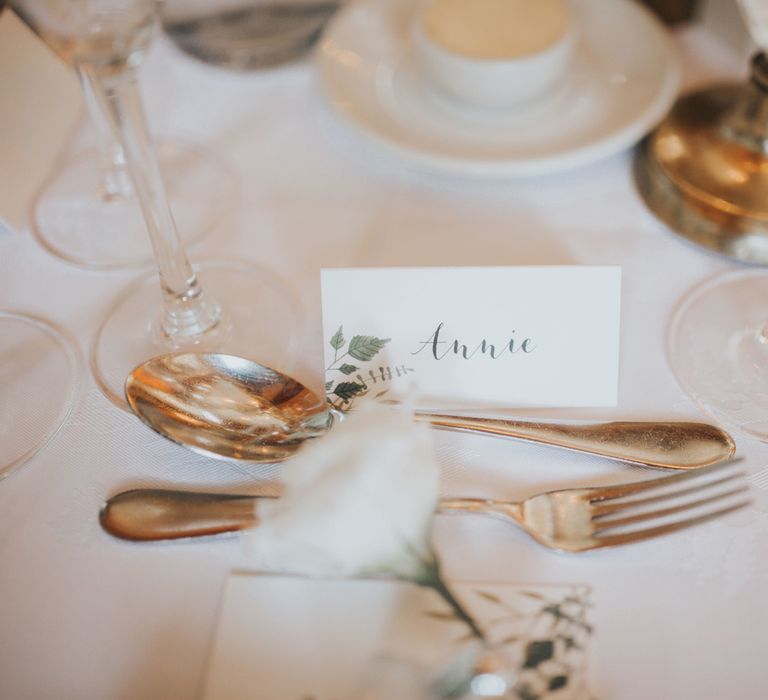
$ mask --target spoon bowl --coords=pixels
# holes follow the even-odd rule
[[[306,439],[324,434],[333,424],[333,412],[317,394],[288,376],[241,357],[215,353],[181,353],[158,356],[140,365],[128,376],[125,386],[126,399],[133,412],[148,426],[165,437],[196,452],[217,458],[263,463],[280,462],[295,453]]]

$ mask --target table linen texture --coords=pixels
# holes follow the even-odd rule
[[[240,204],[218,232],[190,250],[192,260],[227,257],[260,261],[288,279],[305,305],[295,376],[320,392],[323,383],[319,290],[320,267],[572,264],[623,266],[623,286],[619,404],[615,410],[532,411],[533,417],[704,419],[676,384],[665,359],[665,326],[678,299],[699,281],[734,266],[696,249],[667,232],[643,205],[633,187],[629,152],[572,172],[530,180],[488,183],[419,175],[350,134],[325,107],[308,61],[260,73],[229,73],[189,60],[160,40],[141,71],[152,129],[202,142],[228,159],[241,180]],[[254,479],[275,480],[281,467],[234,464],[201,457],[168,442],[107,401],[98,390],[85,361],[79,404],[52,444],[0,484],[0,698],[11,700],[192,700],[200,693],[223,585],[228,572],[248,566],[239,539],[136,546],[110,538],[98,527],[98,510],[105,497],[130,487],[166,485],[247,493]],[[689,531],[624,548],[571,557],[546,550],[507,523],[471,516],[439,516],[434,533],[447,575],[457,581],[591,584],[596,632],[591,647],[591,686],[597,698],[629,700],[764,698],[765,689],[765,631],[768,627],[768,448],[737,434],[738,450],[753,487],[754,504],[742,512]],[[445,495],[516,498],[550,488],[619,482],[658,474],[557,450],[481,437],[440,432],[435,435]],[[97,323],[115,295],[137,272],[95,272],[69,266],[43,252],[26,229],[16,235],[0,234],[0,308],[28,311],[54,320],[78,339],[84,359]],[[703,30],[693,27],[677,33],[688,87],[746,74],[746,67]],[[91,142],[86,124],[70,146],[74,151]]]

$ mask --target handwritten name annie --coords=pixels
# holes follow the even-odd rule
[[[516,354],[520,352],[527,354],[531,353],[537,348],[532,338],[526,338],[521,341],[515,338],[515,330],[507,341],[502,345],[493,344],[483,339],[472,349],[458,339],[450,341],[441,339],[444,323],[440,322],[435,330],[427,340],[420,342],[418,349],[410,353],[415,356],[426,350],[436,360],[441,360],[450,355],[456,356],[468,360],[479,354],[495,360],[505,354]]]

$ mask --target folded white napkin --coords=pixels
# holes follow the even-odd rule
[[[742,10],[742,13],[753,40],[763,50],[768,50],[768,1],[764,0],[739,0],[739,4]]]

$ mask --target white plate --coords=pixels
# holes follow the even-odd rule
[[[646,10],[631,0],[573,0],[581,35],[573,66],[556,91],[536,103],[510,111],[485,111],[464,106],[438,94],[422,78],[407,35],[413,4],[410,0],[355,2],[340,12],[329,27],[318,50],[316,60],[321,86],[332,107],[358,132],[421,170],[486,178],[501,178],[539,175],[581,166],[632,146],[665,115],[678,93],[681,73],[677,54],[666,29]]]

